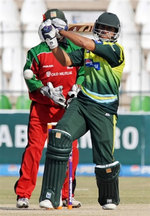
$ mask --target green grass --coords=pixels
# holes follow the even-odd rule
[[[124,204],[148,204],[150,199],[150,178],[138,177],[120,177],[120,193],[121,203]],[[75,197],[79,200],[84,204],[90,203],[91,204],[97,203],[97,188],[96,184],[95,177],[77,177],[77,185],[75,193]],[[16,195],[14,192],[14,185],[17,179],[17,177],[0,177],[0,204],[15,204],[16,200]],[[37,183],[37,184],[30,200],[31,205],[32,204],[38,204],[38,201],[40,193],[41,188],[42,178],[38,176]]]
[[[121,203],[124,204],[149,204],[150,196],[150,192],[149,194],[150,188],[150,178],[146,177],[128,177],[130,178],[125,177],[121,177],[120,180],[120,191]]]

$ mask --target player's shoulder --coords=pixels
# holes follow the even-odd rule
[[[110,47],[114,52],[118,52],[119,53],[123,51],[124,50],[122,45],[119,44],[121,43],[115,42],[103,42],[103,45],[110,46]]]
[[[116,42],[115,45],[117,46],[122,50],[124,50],[124,48],[120,43]]]
[[[94,40],[95,44],[102,45],[104,45],[109,46],[107,45],[112,46],[116,46],[121,47],[123,46],[118,43],[119,42],[115,42],[107,41],[109,42],[105,41],[100,41]]]
[[[45,43],[47,42],[41,42],[41,43],[33,47],[29,50],[29,52],[33,52],[37,54],[39,54],[43,52],[49,52],[50,50],[47,44]]]

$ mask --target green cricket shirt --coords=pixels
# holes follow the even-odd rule
[[[99,42],[95,41],[95,49],[92,53],[91,51],[82,49],[69,53],[69,55],[73,63],[73,66],[79,66],[84,65],[85,71],[85,75],[84,81],[81,86],[82,96],[84,99],[100,104],[101,108],[108,112],[112,114],[117,114],[117,111],[119,103],[119,88],[123,70],[125,63],[123,47],[117,43],[107,42]]]

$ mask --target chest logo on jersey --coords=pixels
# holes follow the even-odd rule
[[[47,71],[46,74],[47,77],[50,77],[51,72],[49,71]]]
[[[47,77],[62,76],[66,76],[74,74],[72,72],[72,71],[56,72],[47,71],[46,74]]]
[[[88,67],[93,67],[97,70],[100,70],[100,63],[98,62],[93,62],[93,60],[91,59],[85,59],[85,66]]]

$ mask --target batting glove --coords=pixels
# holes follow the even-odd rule
[[[57,104],[61,105],[62,107],[66,107],[66,103],[65,105],[66,100],[62,92],[63,86],[59,86],[54,88],[52,83],[50,81],[49,83],[48,81],[47,86],[43,86],[40,90],[40,91],[43,95],[44,96],[45,96],[51,99]]]
[[[74,84],[72,87],[71,91],[68,92],[69,97],[71,97],[67,100],[67,104],[66,107],[68,108],[73,98],[77,97],[77,95],[80,90],[80,88],[78,84]]]
[[[47,27],[52,25],[51,20],[49,19],[47,20],[46,21],[41,23],[38,30],[38,33],[41,40],[42,41],[44,42],[45,40],[45,35],[43,35],[43,31],[42,31],[44,27]]]
[[[51,19],[53,20],[51,21],[53,26],[56,28],[57,32],[56,37],[58,37],[56,38],[60,40],[64,37],[60,35],[59,30],[63,30],[62,29],[67,31],[68,30],[68,26],[65,21],[62,21],[64,20],[57,18],[53,18],[55,19]]]
[[[77,97],[77,95],[80,90],[80,88],[78,84],[74,84],[72,87],[71,91],[68,92],[69,97],[72,98]]]
[[[58,44],[57,40],[56,35],[58,31],[59,30],[56,30],[52,24],[50,19],[49,19],[44,22],[42,22],[40,26],[38,31],[40,39],[43,41],[47,41],[46,42],[50,48],[51,49],[53,49],[57,47],[58,45]]]

